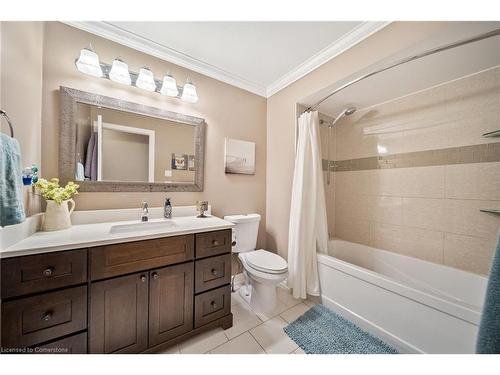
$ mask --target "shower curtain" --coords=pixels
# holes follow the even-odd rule
[[[297,146],[293,179],[289,229],[288,266],[289,270],[288,285],[292,290],[294,298],[306,298],[308,294],[315,296],[320,294],[316,255],[317,251],[327,253],[328,234],[326,208],[323,178],[318,111],[302,113],[298,121]]]

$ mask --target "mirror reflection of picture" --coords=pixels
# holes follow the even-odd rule
[[[186,154],[178,154],[172,153],[172,169],[177,170],[187,170],[188,159],[188,155]]]
[[[255,143],[251,142],[227,138],[225,140],[225,173],[243,174],[247,174],[251,175],[255,174]]]

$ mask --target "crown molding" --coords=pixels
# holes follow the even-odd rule
[[[134,49],[191,70],[242,89],[267,98],[281,90],[325,63],[388,25],[391,22],[365,22],[346,34],[294,69],[267,87],[251,81],[185,54],[170,48],[106,22],[92,21],[67,21],[63,23]]]
[[[361,24],[326,47],[315,55],[310,58],[293,70],[289,72],[271,84],[266,87],[266,97],[269,97],[280,91],[289,85],[298,80],[319,67],[362,41],[390,24],[392,22],[382,22],[368,21]]]
[[[65,21],[63,23],[104,38],[167,61],[234,86],[264,97],[266,96],[266,87],[231,73],[170,48],[105,22],[91,21]]]

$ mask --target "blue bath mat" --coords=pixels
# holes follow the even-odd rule
[[[308,354],[397,354],[397,351],[379,339],[364,331],[351,322],[345,319],[322,305],[318,304],[283,329],[290,338],[294,341]]]

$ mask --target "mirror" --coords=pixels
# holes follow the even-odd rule
[[[203,119],[111,98],[67,88],[61,87],[60,175],[64,181],[77,181],[81,191],[202,191],[205,123]]]

